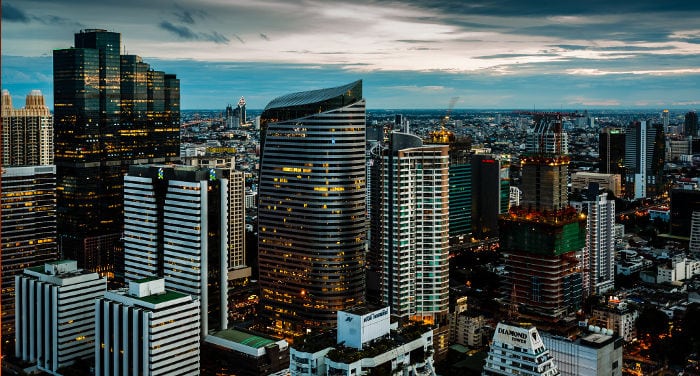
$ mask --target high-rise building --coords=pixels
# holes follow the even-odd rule
[[[567,182],[569,159],[559,117],[536,117],[535,128],[530,134],[529,151],[521,157],[523,194],[520,207],[512,208],[508,214],[501,216],[499,223],[500,248],[506,256],[506,267],[512,304],[547,319],[559,318],[578,309],[582,303],[582,274],[575,254],[584,248],[586,231],[585,218],[568,205]]]
[[[686,113],[684,123],[684,135],[691,136],[698,136],[698,116],[695,111],[691,111]]]
[[[55,165],[44,165],[46,166],[3,167],[2,178],[0,182],[2,195],[2,211],[0,228],[2,229],[2,243],[0,247],[2,296],[1,313],[3,346],[8,345],[15,333],[15,276],[21,274],[24,269],[39,266],[58,259],[58,252],[56,238],[56,182]]]
[[[413,135],[394,132],[384,156],[383,189],[382,274],[381,287],[382,303],[391,307],[393,314],[406,318],[440,324],[447,319],[449,300],[449,147],[445,145],[424,145],[420,138]]]
[[[41,370],[54,374],[61,368],[94,356],[95,326],[94,308],[96,299],[101,298],[106,291],[107,285],[106,278],[100,276],[96,273],[78,269],[76,261],[63,260],[23,270],[24,274],[15,276],[16,292],[15,314],[16,318],[15,355],[24,361],[35,364]]]
[[[581,263],[583,275],[583,290],[585,296],[593,294],[600,295],[614,288],[615,268],[615,200],[607,200],[607,193],[599,194],[596,187],[583,203],[587,226],[585,246],[582,253]]]
[[[623,376],[623,339],[612,335],[612,330],[604,333],[589,332],[576,338],[563,337],[542,333],[542,341],[552,356],[562,376],[577,376],[581,375],[598,376]]]
[[[94,316],[96,321],[94,354],[95,358],[95,375],[101,376],[116,375],[155,375],[160,374],[199,375],[200,371],[200,302],[185,294],[165,289],[165,280],[153,278],[129,282],[129,288],[105,292],[104,296],[94,302]]]
[[[510,196],[510,189],[508,177],[508,164],[498,159],[494,155],[478,154],[471,157],[472,180],[471,184],[472,196],[472,227],[473,237],[477,239],[493,238],[498,236],[498,219],[500,215],[508,212]]]
[[[2,166],[53,165],[54,157],[53,124],[53,117],[45,103],[45,98],[39,90],[33,90],[26,97],[25,107],[20,109],[13,108],[11,97],[9,91],[2,90]]]
[[[429,137],[426,143],[435,144],[445,144],[449,145],[449,154],[450,158],[449,173],[449,209],[450,243],[455,244],[466,241],[468,242],[472,233],[472,217],[473,197],[474,197],[472,184],[474,180],[472,171],[474,162],[470,162],[471,146],[471,139],[464,137],[456,137],[453,132],[443,129],[435,131],[429,133]]]
[[[700,212],[700,190],[696,189],[684,189],[676,188],[670,190],[670,233],[675,236],[689,237],[691,233],[693,213]]]
[[[630,198],[638,199],[649,197],[654,197],[663,193],[663,171],[665,152],[665,145],[663,128],[661,124],[651,124],[646,121],[638,121],[630,124],[626,132],[624,165],[626,170],[625,175],[625,195]]]
[[[518,326],[503,323],[499,323],[496,328],[490,348],[482,374],[484,376],[509,375],[548,376],[556,376],[560,375],[556,362],[543,342],[536,327],[523,328]]]
[[[130,167],[128,175],[124,177],[124,230],[125,280],[132,281],[153,277],[164,277],[166,289],[190,295],[194,298],[200,300],[202,337],[214,331],[226,329],[228,316],[228,264],[229,252],[227,239],[228,229],[228,182],[220,169],[189,166],[142,165]]]
[[[290,94],[275,99],[267,105],[261,116],[261,146],[258,215],[259,280],[261,287],[262,316],[268,320],[273,330],[286,335],[293,335],[314,327],[331,327],[335,324],[337,311],[362,303],[364,295],[365,255],[365,101],[362,97],[362,81],[358,81],[339,87]]]
[[[667,134],[669,134],[671,133],[669,128],[670,120],[670,114],[668,109],[664,109],[662,112],[662,120],[664,132]]]
[[[599,135],[599,155],[600,159],[599,172],[606,174],[620,174],[621,176],[624,174],[625,152],[625,137],[626,133],[624,128],[607,128],[602,129]]]
[[[179,159],[179,81],[175,76],[153,70],[137,56],[120,55],[120,34],[98,29],[91,29],[76,33],[74,47],[54,50],[53,69],[54,73],[55,157],[58,190],[57,207],[59,246],[64,256],[76,259],[81,267],[107,274],[114,272],[116,261],[121,259],[119,242],[123,225],[123,177],[132,163],[161,163]]]

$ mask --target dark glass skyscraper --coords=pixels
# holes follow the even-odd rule
[[[698,114],[694,111],[686,113],[685,117],[684,126],[684,134],[690,136],[696,137],[698,134]]]
[[[261,116],[261,153],[258,219],[259,241],[259,268],[263,314],[275,332],[286,335],[298,334],[309,328],[334,326],[337,311],[362,303],[364,291],[365,203],[365,101],[362,97],[362,81],[357,81],[340,87],[290,94],[275,99],[268,104]]]
[[[55,163],[57,167],[57,211],[59,244],[64,257],[77,259],[80,267],[110,273],[114,271],[115,253],[119,251],[118,241],[122,231],[122,179],[130,164],[164,162],[179,159],[179,81],[173,76],[154,71],[137,56],[119,54],[120,34],[103,30],[91,29],[75,34],[74,48],[54,50],[54,95]]]

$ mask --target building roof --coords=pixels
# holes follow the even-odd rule
[[[245,332],[234,329],[230,329],[222,331],[213,334],[213,336],[254,348],[261,348],[266,346],[272,344],[276,343],[276,341],[271,339],[265,338],[260,336]]]
[[[266,106],[265,110],[276,108],[290,107],[311,104],[326,101],[333,98],[341,96],[352,90],[356,90],[359,85],[360,88],[359,97],[361,97],[361,87],[362,81],[359,80],[354,82],[338,87],[315,90],[288,94],[274,99]]]
[[[131,298],[143,301],[147,303],[154,304],[158,304],[181,298],[187,297],[188,295],[173,291],[167,291],[166,289],[166,293],[150,295],[142,297],[138,297],[130,296]]]

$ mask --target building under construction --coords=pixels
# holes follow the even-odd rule
[[[513,208],[499,219],[500,248],[506,256],[506,270],[508,274],[508,287],[511,292],[511,302],[515,305],[528,308],[529,313],[548,319],[558,319],[578,309],[582,302],[582,273],[575,254],[585,246],[586,218],[568,205],[567,182],[569,160],[566,134],[562,130],[561,121],[564,114],[556,113],[534,115],[535,125],[528,133],[528,153],[521,158],[522,174],[522,193],[521,206]]]

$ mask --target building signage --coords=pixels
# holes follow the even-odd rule
[[[380,311],[375,312],[371,314],[369,314],[363,318],[363,322],[366,323],[372,320],[385,316],[389,314],[389,308],[385,308]]]
[[[523,348],[528,348],[534,350],[544,345],[538,333],[536,328],[532,327],[528,329],[503,324],[499,324],[496,330],[496,334],[494,340],[498,342],[507,344],[511,346],[515,346]]]

